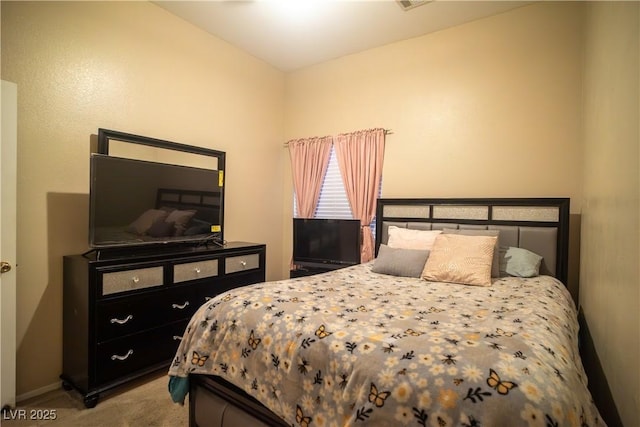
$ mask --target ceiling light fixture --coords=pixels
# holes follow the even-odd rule
[[[396,0],[396,1],[403,10],[406,11],[414,8],[431,2],[433,0]]]
[[[266,2],[274,8],[281,16],[285,17],[288,21],[301,23],[306,21],[316,14],[319,6],[323,6],[321,0],[266,0]]]

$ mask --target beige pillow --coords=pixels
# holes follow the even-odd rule
[[[196,213],[196,210],[177,210],[177,209],[170,212],[167,217],[165,221],[168,222],[173,222],[175,226],[174,236],[182,236],[191,220]]]
[[[156,209],[149,209],[142,214],[133,222],[127,227],[127,231],[133,233],[141,235],[145,234],[151,227],[153,223],[160,220],[164,220],[167,216],[167,212],[162,210]]]
[[[422,273],[421,277],[427,280],[482,286],[491,286],[491,272],[494,249],[497,237],[489,236],[473,236],[453,234],[440,234],[436,238]]]
[[[387,245],[392,248],[430,250],[437,236],[441,234],[441,230],[418,230],[402,228],[395,226],[389,226],[388,231],[388,238]]]
[[[449,234],[471,235],[475,236],[479,235],[486,236],[496,236],[497,238],[494,250],[492,265],[492,269],[491,273],[492,277],[500,277],[499,262],[499,257],[500,239],[499,230],[491,230],[469,229],[444,229],[442,233]]]

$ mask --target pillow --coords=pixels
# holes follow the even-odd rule
[[[501,247],[499,250],[499,256],[500,272],[502,276],[507,275],[521,277],[534,277],[539,275],[539,271],[543,257],[535,253],[523,248],[513,247]]]
[[[491,230],[469,229],[444,229],[442,233],[449,234],[457,234],[475,236],[496,236],[497,238],[494,250],[492,264],[491,277],[500,277],[499,264],[499,245],[500,239],[499,234],[499,230]]]
[[[164,218],[160,218],[152,224],[152,225],[149,229],[146,234],[153,237],[164,237],[173,236],[175,232],[175,226],[174,222],[169,222],[164,220]]]
[[[429,250],[406,249],[400,248],[393,248],[381,243],[379,248],[378,255],[375,260],[372,268],[372,272],[396,276],[419,278],[429,255]]]
[[[195,235],[204,234],[211,232],[211,225],[209,222],[203,221],[197,219],[193,219],[190,224],[188,228],[185,230],[184,235],[187,236],[191,236]]]
[[[154,222],[161,219],[163,220],[167,217],[168,213],[165,211],[157,209],[149,209],[142,214],[133,222],[127,227],[127,231],[133,233],[141,235],[146,233],[151,227]]]
[[[166,219],[167,222],[174,222],[175,231],[174,236],[182,236],[187,228],[187,226],[195,214],[197,210],[179,210],[175,209],[169,213]]]
[[[441,234],[441,230],[418,230],[402,228],[395,226],[388,226],[388,237],[387,246],[394,248],[409,249],[430,250],[437,235]]]
[[[491,286],[491,268],[495,243],[498,237],[492,236],[471,236],[456,234],[440,234],[436,239],[422,273],[422,278],[428,280],[482,286]]]

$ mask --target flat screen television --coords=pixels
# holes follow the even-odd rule
[[[224,193],[217,170],[200,168],[118,157],[102,154],[92,154],[90,160],[90,191],[89,244],[91,248],[110,248],[131,246],[211,241],[223,242],[223,229]]]
[[[360,221],[351,219],[311,219],[293,218],[293,264],[305,267],[337,268],[360,263],[360,252],[361,238]]]

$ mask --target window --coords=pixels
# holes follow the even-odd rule
[[[316,218],[352,219],[353,217],[344,186],[336,155],[335,149],[332,145],[328,166],[321,189],[318,204],[314,216]],[[298,216],[294,191],[294,217]]]
[[[351,209],[346,193],[339,167],[334,146],[332,146],[329,161],[320,194],[314,217],[319,218],[353,219],[353,215]],[[297,217],[297,209],[294,191],[294,217]],[[375,218],[370,225],[375,237]],[[381,193],[382,182],[378,191],[378,197]]]

